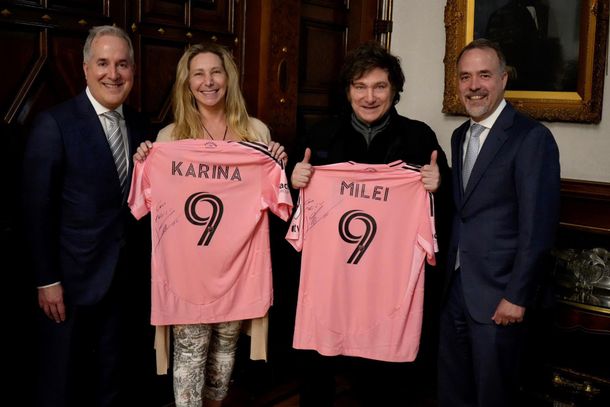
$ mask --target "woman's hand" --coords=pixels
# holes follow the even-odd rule
[[[308,184],[312,175],[314,170],[311,164],[309,163],[311,155],[311,150],[308,148],[306,148],[303,160],[296,164],[291,175],[291,181],[293,188],[305,188]]]
[[[424,187],[427,191],[433,193],[437,191],[440,185],[441,181],[440,171],[436,161],[437,161],[437,152],[438,151],[434,150],[431,155],[430,164],[425,165],[420,169],[421,177]]]
[[[145,160],[151,149],[153,144],[149,140],[142,142],[139,147],[138,146],[136,152],[133,157],[134,163],[137,162],[142,162]]]
[[[288,156],[284,148],[281,144],[274,141],[271,141],[268,146],[268,148],[272,155],[275,159],[283,162],[284,167],[287,163]]]

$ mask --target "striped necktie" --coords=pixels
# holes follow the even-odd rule
[[[120,182],[122,192],[124,193],[127,179],[128,166],[125,154],[125,146],[119,122],[121,117],[119,113],[115,111],[110,111],[102,114],[107,119],[109,124],[107,130],[106,136],[113,156]]]
[[[470,136],[466,151],[464,160],[463,165],[463,173],[462,171],[463,186],[464,190],[465,190],[474,165],[479,152],[480,144],[480,138],[479,138],[485,127],[479,124],[473,123],[470,129]]]

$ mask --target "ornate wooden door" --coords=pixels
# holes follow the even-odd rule
[[[338,73],[346,52],[364,41],[377,40],[389,47],[389,33],[391,29],[391,0],[249,0],[245,34],[249,50],[256,50],[245,54],[245,64],[244,87],[249,107],[271,127],[273,138],[290,147],[294,144],[296,134],[309,124],[335,113],[338,107],[337,86]]]

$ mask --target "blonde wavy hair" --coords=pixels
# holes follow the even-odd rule
[[[203,127],[200,114],[197,108],[196,101],[189,87],[189,81],[190,63],[195,56],[202,53],[213,53],[219,57],[227,76],[227,91],[225,97],[225,110],[227,125],[233,133],[237,135],[241,140],[254,141],[253,137],[248,134],[249,116],[246,109],[245,101],[240,89],[238,69],[229,50],[222,46],[214,43],[194,44],[188,48],[178,62],[175,84],[173,90],[172,101],[175,126],[170,137],[175,140],[200,138],[203,133]]]

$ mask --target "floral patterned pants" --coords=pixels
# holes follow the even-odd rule
[[[235,360],[235,354],[240,331],[241,321],[231,321],[222,323],[207,324],[177,325],[173,326],[174,349],[173,380],[175,403],[176,407],[201,407],[203,397],[213,400],[221,400],[226,397]]]

